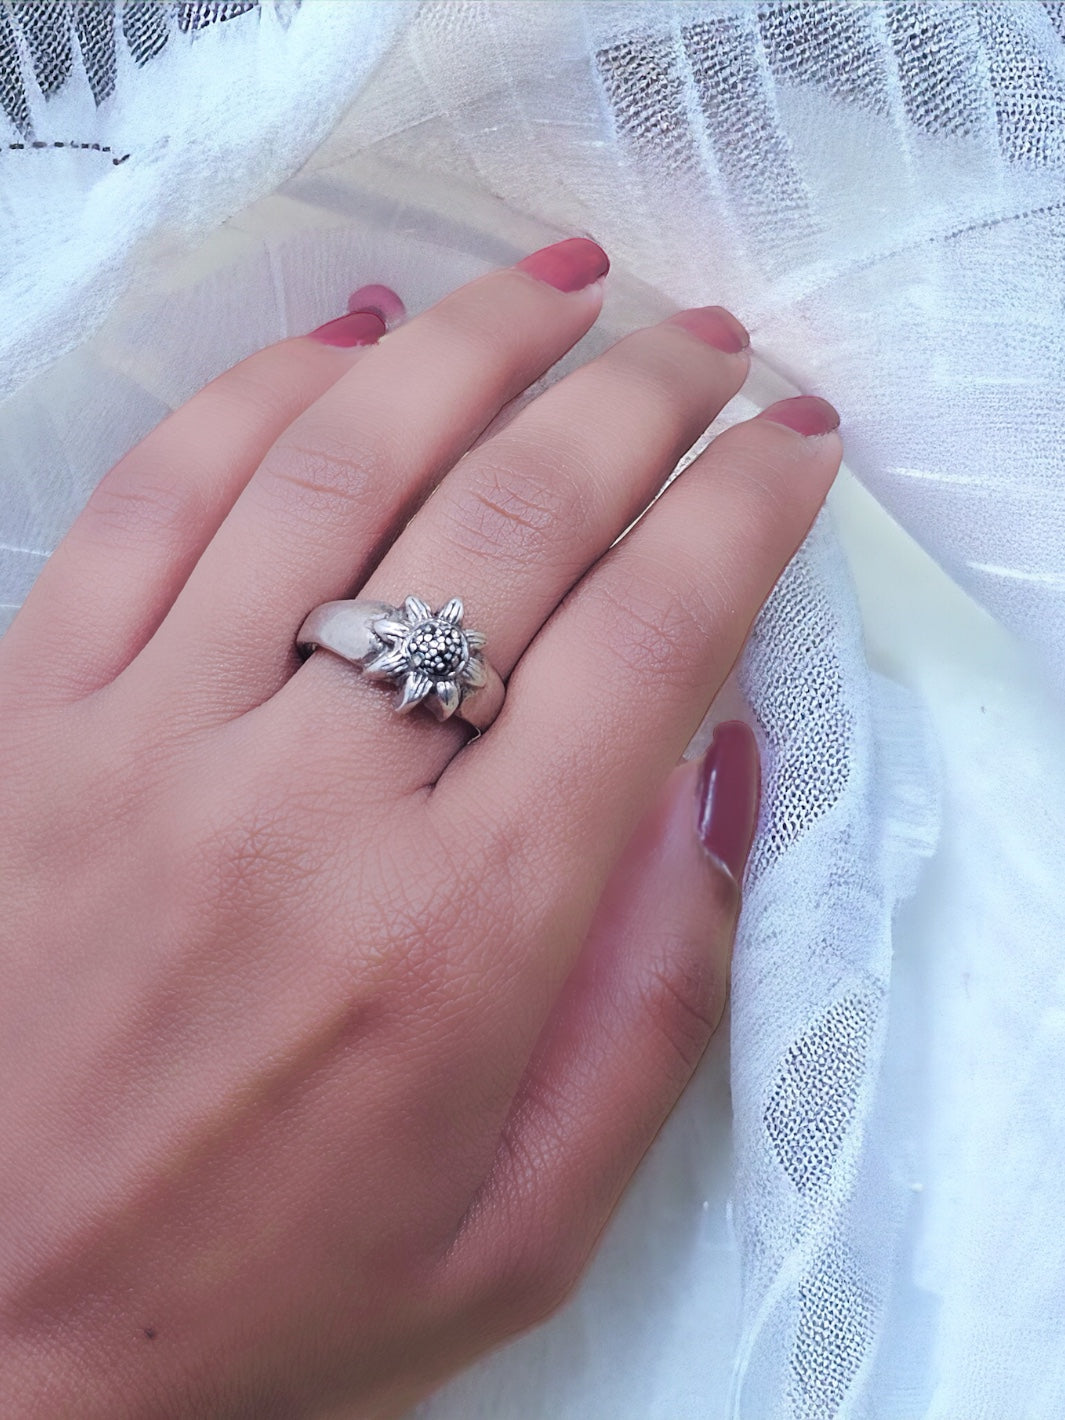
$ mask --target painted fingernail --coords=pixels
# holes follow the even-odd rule
[[[747,348],[751,342],[748,331],[729,311],[717,305],[685,310],[668,317],[664,323],[679,326],[711,346],[726,353],[735,354]]]
[[[840,426],[840,414],[828,401],[816,396],[802,395],[777,402],[759,413],[756,417],[771,420],[808,437],[828,434]]]
[[[369,312],[378,315],[389,329],[406,317],[406,309],[402,300],[392,288],[379,284],[371,284],[360,287],[352,293],[348,300],[348,313]]]
[[[698,833],[704,848],[739,884],[742,880],[757,821],[760,792],[760,767],[757,743],[752,730],[743,721],[729,721],[718,726],[705,756],[698,784]]]
[[[352,347],[373,344],[387,332],[385,322],[378,314],[365,310],[357,310],[330,321],[308,333],[310,338],[325,344],[341,347]]]
[[[610,266],[609,259],[603,249],[590,239],[578,237],[563,240],[541,249],[518,262],[515,267],[563,292],[574,292],[585,288],[607,274]]]

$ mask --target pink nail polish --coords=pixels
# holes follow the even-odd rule
[[[352,347],[372,344],[379,340],[386,332],[385,322],[380,316],[370,311],[358,310],[329,321],[309,333],[310,338],[325,344],[340,347]]]
[[[816,396],[802,395],[777,402],[755,416],[781,424],[807,437],[827,434],[840,426],[840,414],[828,401]]]
[[[352,313],[368,311],[379,316],[389,329],[406,317],[406,309],[402,300],[392,288],[379,284],[371,284],[359,288],[351,294],[348,300],[348,312]]]
[[[518,262],[514,267],[564,292],[574,292],[585,288],[605,275],[609,269],[609,259],[601,247],[589,239],[578,237],[563,240],[535,252]]]
[[[698,834],[705,849],[737,882],[741,883],[756,828],[760,793],[760,767],[757,743],[752,730],[743,721],[729,721],[718,726],[705,756],[698,784]]]
[[[685,310],[668,317],[664,323],[679,326],[714,348],[730,354],[738,353],[749,346],[750,338],[746,328],[729,312],[718,305]]]

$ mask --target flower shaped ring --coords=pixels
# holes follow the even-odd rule
[[[435,615],[422,599],[408,595],[400,612],[373,620],[372,630],[388,647],[363,666],[365,675],[390,680],[402,687],[394,709],[403,714],[423,701],[439,721],[450,717],[459,707],[465,690],[483,687],[488,681],[487,667],[479,652],[486,642],[483,633],[462,628],[463,604],[459,598],[451,598]]]
[[[486,729],[501,707],[505,691],[499,675],[481,653],[486,639],[483,633],[463,627],[463,602],[454,596],[435,613],[424,599],[410,594],[399,607],[369,600],[350,600],[325,603],[311,612],[300,629],[296,644],[304,657],[320,647],[356,665],[370,679],[390,682],[400,689],[393,708],[401,715],[422,704],[441,722],[456,714],[479,730]]]

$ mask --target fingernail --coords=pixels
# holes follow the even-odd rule
[[[379,284],[371,284],[359,288],[351,294],[348,300],[348,313],[369,312],[378,315],[389,329],[406,317],[406,309],[402,300],[392,288]]]
[[[739,353],[750,345],[749,331],[729,312],[718,305],[685,310],[668,317],[664,323],[679,326],[711,346],[726,353]]]
[[[802,395],[777,402],[759,413],[756,417],[779,423],[805,436],[824,435],[837,429],[840,424],[840,414],[828,401],[816,396]]]
[[[594,242],[582,236],[560,241],[537,251],[518,262],[515,267],[563,292],[574,292],[585,288],[607,274],[610,265],[608,255]]]
[[[309,333],[310,338],[329,345],[341,347],[351,347],[372,344],[379,340],[386,332],[385,322],[377,313],[364,310],[358,310],[329,321]]]
[[[742,880],[757,821],[760,792],[760,765],[756,739],[750,728],[742,721],[729,721],[718,726],[705,756],[698,784],[698,833],[705,850],[740,884]]]

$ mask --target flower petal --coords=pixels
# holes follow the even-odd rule
[[[418,704],[428,695],[433,688],[433,682],[425,673],[416,670],[408,673],[394,707],[399,713],[405,713]]]
[[[478,656],[471,656],[467,662],[462,674],[462,679],[472,688],[478,688],[486,684],[488,679],[487,667],[483,659]]]
[[[443,712],[440,718],[445,719],[451,716],[458,708],[462,698],[462,692],[457,682],[453,680],[446,680],[435,683],[435,694]]]
[[[408,670],[409,666],[406,654],[395,647],[391,647],[379,653],[370,661],[363,666],[363,673],[373,679],[389,678],[404,674]]]
[[[463,614],[463,605],[462,600],[456,597],[450,599],[443,607],[438,614],[438,618],[456,625],[460,625]]]
[[[405,598],[404,605],[404,610],[409,623],[413,625],[421,621],[432,619],[432,614],[429,605],[419,597],[411,595]]]
[[[398,640],[406,636],[410,630],[409,622],[392,617],[382,617],[372,622],[372,629],[380,638],[388,640]]]
[[[468,645],[471,651],[480,649],[486,644],[487,636],[483,632],[475,630],[464,630],[464,634]]]

